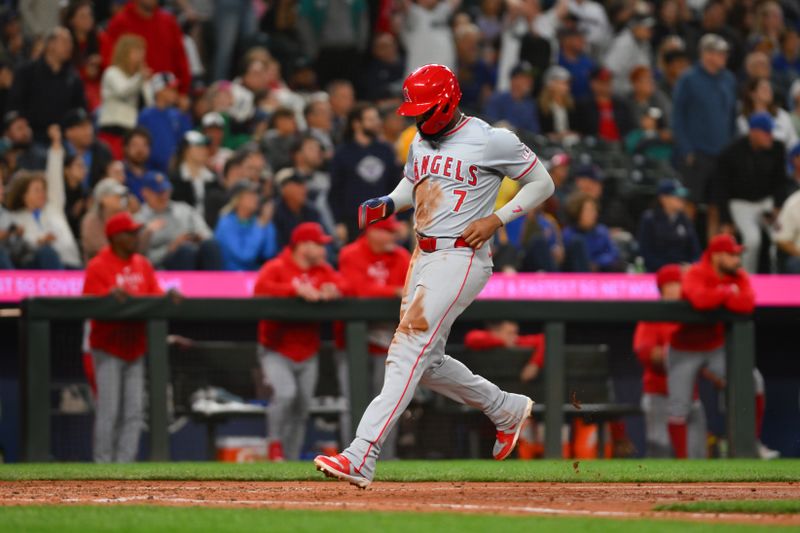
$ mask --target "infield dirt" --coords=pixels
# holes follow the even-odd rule
[[[368,490],[361,490],[340,482],[149,481],[26,481],[0,482],[0,505],[142,505],[281,508],[290,509],[433,512],[626,518],[645,518],[684,519],[732,523],[751,523],[800,526],[800,515],[708,514],[652,511],[655,505],[678,502],[717,500],[800,499],[800,483],[686,483],[674,484],[652,483],[482,483],[468,482],[428,483],[375,482]]]

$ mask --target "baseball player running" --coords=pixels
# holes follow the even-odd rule
[[[462,92],[452,71],[441,65],[426,65],[411,73],[404,83],[404,103],[398,108],[399,115],[415,117],[418,131],[411,145],[401,182],[389,196],[368,200],[359,209],[359,223],[361,227],[413,206],[418,240],[404,288],[398,326],[390,346],[382,391],[365,410],[352,445],[336,456],[316,456],[314,463],[319,471],[364,489],[371,484],[382,444],[411,399],[418,384],[484,412],[498,428],[493,453],[496,460],[504,460],[515,447],[523,421],[529,416],[534,401],[524,396],[506,393],[443,352],[452,324],[479,293],[490,277],[492,264],[489,248],[485,245],[499,227],[523,215],[546,200],[555,191],[552,179],[534,153],[509,130],[491,127],[480,119],[464,115],[458,107]],[[496,197],[504,175],[520,182],[523,186],[513,200],[493,213]]]

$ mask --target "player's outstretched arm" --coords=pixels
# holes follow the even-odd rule
[[[359,206],[359,217],[358,215],[359,227],[362,229],[375,222],[386,218],[395,212],[400,212],[410,208],[412,204],[413,186],[410,181],[406,179],[402,179],[393,192],[386,196],[371,199],[364,202]]]

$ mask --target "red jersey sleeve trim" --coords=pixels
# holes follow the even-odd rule
[[[538,162],[538,157],[535,157],[534,161],[520,174],[517,176],[513,178],[511,178],[512,180],[517,181],[529,173],[535,166]]]

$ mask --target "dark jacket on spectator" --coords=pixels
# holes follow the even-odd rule
[[[395,186],[399,178],[399,171],[393,146],[381,141],[375,141],[366,147],[354,142],[347,142],[338,147],[330,164],[331,184],[329,200],[336,222],[346,224],[351,239],[358,235],[357,222],[358,207],[364,200],[389,194]]]
[[[584,135],[598,136],[600,124],[600,112],[594,97],[580,102],[577,107],[577,120],[576,124],[578,132]],[[623,137],[636,126],[631,120],[628,105],[624,100],[615,97],[611,99],[615,122],[621,138]]]
[[[719,154],[714,184],[715,199],[723,215],[723,220],[730,220],[728,213],[728,200],[735,199],[757,202],[768,197],[773,197],[775,207],[780,206],[785,197],[787,183],[784,144],[775,140],[770,149],[756,151],[752,147],[747,136],[734,141]]]
[[[277,232],[277,248],[280,249],[288,245],[290,241],[291,234],[295,227],[304,222],[313,222],[320,223],[321,219],[318,211],[308,202],[302,207],[299,214],[294,213],[279,199],[275,205],[275,209],[273,217],[273,223]]]
[[[660,206],[644,213],[640,221],[637,239],[647,271],[654,272],[666,264],[681,263],[690,263],[697,260],[701,251],[698,239],[693,224],[684,213],[679,213],[674,218],[670,218]]]
[[[725,70],[714,76],[710,74],[698,64],[691,68],[677,83],[673,98],[673,109],[672,126],[677,157],[682,160],[686,155],[698,152],[712,156],[717,155],[733,138],[735,131],[736,105],[736,84],[733,74]]]
[[[67,62],[58,73],[53,71],[43,58],[25,64],[16,71],[8,103],[8,110],[16,110],[28,120],[33,131],[35,141],[42,143],[48,143],[47,129],[50,125],[60,123],[68,111],[77,108],[86,108],[86,103],[83,84],[73,66]]]
[[[554,114],[543,109],[539,107],[538,111],[540,128],[542,134],[554,133],[555,129]],[[578,124],[578,119],[577,108],[573,107],[572,109],[567,110],[567,115],[568,129],[572,131],[576,131]]]
[[[94,141],[88,151],[88,157],[86,157],[88,170],[87,177],[89,187],[93,188],[99,181],[106,177],[107,168],[113,159],[111,152],[105,143],[101,141]],[[68,145],[67,147],[68,152],[72,151]]]

